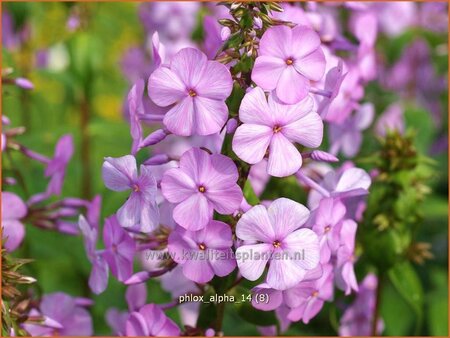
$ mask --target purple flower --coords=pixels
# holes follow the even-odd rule
[[[103,234],[103,240],[105,244],[105,249],[103,253],[103,256],[111,270],[112,274],[120,281],[125,281],[132,275],[133,267],[133,261],[135,250],[135,242],[125,230],[119,224],[116,216],[112,216],[107,218],[104,225]]]
[[[343,221],[341,232],[341,241],[342,245],[338,248],[337,253],[336,283],[339,288],[345,291],[346,296],[350,294],[352,289],[357,292],[358,288],[357,282],[354,270],[355,254],[354,256],[355,242],[355,237],[357,228],[357,224],[352,220],[348,219]]]
[[[347,74],[344,70],[343,62],[339,61],[336,67],[329,70],[325,78],[325,91],[330,92],[330,97],[324,97],[320,103],[318,108],[318,112],[322,118],[326,117],[328,113],[329,106],[338,95],[342,84]]]
[[[323,264],[327,263],[330,259],[332,253],[335,253],[339,246],[340,242],[340,237],[342,225],[342,220],[346,213],[346,209],[343,203],[337,199],[329,198],[325,198],[320,201],[319,206],[314,212],[314,218],[312,230],[318,234],[319,238],[321,257],[320,261]]]
[[[168,248],[174,261],[183,266],[183,274],[189,279],[197,283],[207,283],[216,275],[222,277],[227,275],[235,269],[236,263],[232,256],[233,253],[231,248],[233,244],[231,230],[229,226],[222,222],[211,220],[207,226],[201,230],[195,231],[189,231],[179,227],[169,236]]]
[[[344,155],[351,158],[357,154],[360,148],[362,141],[362,131],[368,128],[373,121],[374,113],[374,107],[372,103],[363,103],[355,113],[340,124],[330,123],[329,133],[331,146],[330,152],[333,154],[337,154],[341,150]]]
[[[180,336],[180,331],[176,324],[164,314],[164,313],[156,304],[149,304],[144,306],[138,311],[131,313],[126,324],[126,335],[131,336]]]
[[[372,335],[373,316],[374,312],[376,297],[376,290],[378,286],[378,281],[376,276],[372,274],[368,274],[364,279],[359,288],[359,292],[355,300],[351,306],[347,308],[341,318],[339,332],[339,336],[368,336]],[[377,323],[377,335],[381,335],[384,327],[383,320],[379,319]]]
[[[311,148],[317,147],[321,144],[323,135],[323,124],[319,115],[313,111],[313,100],[311,96],[307,96],[304,100],[294,105],[283,105],[273,93],[269,95],[268,102],[262,89],[257,87],[245,95],[240,106],[239,119],[244,123],[237,128],[233,141],[233,151],[242,159],[251,164],[255,164],[261,161],[268,151],[268,162],[267,171],[270,175],[280,177],[288,176],[298,171],[302,164],[302,158],[299,152],[293,144],[295,142]]]
[[[255,206],[243,215],[238,222],[236,228],[236,234],[239,239],[253,243],[240,246],[235,253],[239,269],[243,277],[253,281],[259,278],[262,274],[269,260],[270,264],[267,276],[267,284],[274,289],[283,290],[294,286],[304,278],[307,271],[313,269],[318,265],[320,257],[318,236],[312,230],[304,228],[300,229],[306,222],[310,214],[308,209],[301,204],[285,198],[274,200],[268,209],[261,205]]]
[[[150,170],[145,166],[141,164],[140,173],[138,177],[136,161],[134,157],[129,155],[118,158],[113,158],[109,157],[105,158],[102,169],[102,174],[105,186],[114,191],[119,191],[132,190],[131,194],[126,202],[117,212],[117,218],[119,222],[123,227],[128,228],[139,225],[139,229],[143,232],[150,232],[158,226],[159,218],[159,211],[156,202],[156,196],[157,188],[155,179]]]
[[[330,265],[324,265],[322,275],[318,280],[302,282],[296,287],[298,291],[304,298],[301,305],[291,310],[287,316],[289,320],[294,321],[302,320],[306,324],[320,312],[325,302],[333,299],[334,292],[333,285],[333,267]]]
[[[403,114],[403,110],[402,106],[398,103],[394,103],[387,107],[385,111],[381,115],[378,119],[376,123],[375,130],[376,134],[380,136],[385,136],[387,132],[395,130],[399,132],[399,133],[403,133],[405,129],[405,123]]]
[[[61,292],[49,294],[43,296],[39,308],[39,312],[32,311],[39,315],[43,316],[47,321],[52,323],[52,327],[36,324],[23,324],[25,330],[33,336],[89,336],[93,334],[93,328],[91,316],[87,310],[77,304],[76,299],[68,295]]]
[[[215,61],[208,61],[206,55],[194,48],[184,48],[173,57],[169,67],[162,66],[153,72],[149,79],[148,88],[149,95],[155,104],[164,107],[173,105],[170,110],[166,113],[163,121],[168,130],[176,135],[187,136],[195,134],[200,135],[209,135],[220,131],[228,118],[228,109],[224,100],[230,95],[232,88],[232,80],[229,70],[223,65]]]
[[[9,192],[2,192],[1,202],[2,222],[2,237],[7,240],[3,242],[4,247],[9,251],[15,250],[21,243],[25,235],[25,228],[21,221],[27,214],[27,207],[20,197],[13,193]]]
[[[59,140],[55,148],[54,158],[50,160],[45,171],[45,176],[47,177],[51,176],[51,178],[47,188],[47,195],[60,195],[65,175],[67,165],[71,158],[73,154],[74,148],[73,143],[73,139],[71,135],[63,135]]]
[[[134,156],[139,149],[142,138],[142,127],[140,122],[139,115],[144,113],[143,101],[142,101],[144,90],[145,84],[143,80],[139,79],[132,87],[129,92],[127,100],[128,100],[128,104],[130,121],[130,133],[133,141],[132,144],[131,154]]]
[[[176,222],[183,227],[189,230],[199,230],[205,227],[212,218],[214,209],[221,214],[231,214],[238,209],[243,197],[242,191],[236,183],[238,178],[238,174],[236,166],[231,159],[223,155],[217,154],[210,155],[205,151],[198,148],[193,148],[183,154],[180,160],[179,168],[169,169],[164,175],[161,182],[161,187],[163,195],[169,202],[177,204],[173,213],[173,217]]]
[[[306,26],[297,26],[292,29],[286,26],[275,26],[267,30],[261,38],[259,48],[259,55],[256,60],[252,73],[252,80],[259,86],[267,91],[276,90],[277,95],[285,104],[294,104],[300,101],[307,96],[310,86],[310,81],[317,81],[321,79],[325,70],[325,57],[320,45],[321,44],[319,36],[310,28]]]
[[[88,283],[90,288],[95,294],[99,294],[103,292],[106,288],[108,283],[109,271],[108,265],[106,261],[101,253],[95,250],[98,236],[97,227],[93,227],[83,216],[80,215],[78,225],[84,240],[85,249],[87,254],[88,258],[92,265],[92,269],[90,274]]]

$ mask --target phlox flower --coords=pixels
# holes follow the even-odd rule
[[[195,135],[209,135],[220,131],[228,118],[228,109],[224,101],[230,95],[232,88],[232,79],[229,70],[223,65],[215,61],[208,61],[207,56],[195,48],[186,48],[179,51],[172,59],[169,67],[162,66],[155,70],[149,78],[148,87],[149,96],[156,105],[163,107],[172,106],[169,111],[165,114],[163,122],[167,129],[174,134],[184,136]]]
[[[131,194],[126,202],[117,212],[117,218],[121,226],[128,228],[138,226],[142,232],[150,232],[158,226],[159,218],[159,211],[156,202],[156,198],[157,188],[155,179],[150,170],[145,166],[141,164],[140,173],[138,176],[136,161],[134,157],[129,155],[118,158],[113,158],[109,157],[105,158],[102,169],[102,174],[105,186],[114,191],[121,191],[132,190]]]
[[[323,135],[323,124],[319,115],[313,110],[314,104],[312,97],[308,96],[302,101],[294,105],[283,105],[272,92],[267,100],[262,88],[256,87],[244,96],[239,111],[239,118],[243,124],[237,128],[232,144],[233,150],[241,159],[251,164],[255,164],[261,161],[268,151],[268,158],[267,171],[269,175],[280,177],[288,176],[298,171],[302,164],[302,156],[296,148],[293,143],[298,143],[305,146],[313,148],[317,147],[321,144]]]
[[[354,254],[355,246],[355,240],[357,225],[353,220],[348,219],[343,221],[341,232],[341,245],[337,251],[337,258],[336,281],[337,286],[341,289],[344,290],[346,295],[350,294],[352,289],[358,293],[358,286],[354,270],[354,264],[356,259]]]
[[[2,235],[5,240],[3,244],[6,250],[11,251],[15,250],[21,243],[25,235],[25,228],[21,221],[27,214],[27,207],[20,197],[13,193],[9,192],[1,192],[1,203],[2,225]]]
[[[169,235],[169,240],[168,248],[174,261],[182,265],[185,277],[197,283],[207,283],[216,275],[222,277],[227,275],[233,271],[236,266],[236,262],[232,257],[233,252],[231,248],[233,244],[231,230],[229,226],[222,222],[212,220],[206,227],[201,230],[195,231],[189,231],[179,227]]]
[[[320,257],[318,236],[310,229],[302,228],[310,214],[309,210],[301,204],[285,198],[280,198],[271,203],[268,209],[261,205],[254,206],[241,217],[236,226],[236,234],[239,239],[247,241],[236,250],[236,258],[240,272],[244,278],[254,281],[260,278],[269,260],[270,264],[266,280],[267,284],[274,289],[283,290],[294,286],[304,278],[307,271],[317,267]]]
[[[256,84],[267,91],[276,90],[276,93],[280,100],[287,104],[294,104],[300,101],[306,97],[310,88],[310,81],[317,81],[321,79],[325,70],[325,56],[320,46],[321,43],[319,35],[309,27],[300,25],[292,29],[286,26],[281,25],[269,28],[261,38],[259,46],[259,54],[255,61],[251,77]]]
[[[77,299],[61,292],[49,294],[43,296],[38,309],[31,309],[29,316],[43,316],[45,321],[41,324],[23,324],[26,331],[32,336],[89,336],[93,334],[93,328],[92,319],[88,311],[77,303]],[[46,323],[51,323],[51,325],[46,325]]]
[[[163,195],[169,202],[178,204],[174,209],[173,216],[174,220],[181,226],[191,231],[199,230],[205,227],[212,218],[214,209],[221,214],[231,214],[238,209],[243,197],[242,191],[237,184],[238,174],[236,166],[232,160],[224,155],[216,154],[211,155],[199,148],[193,148],[183,154],[180,159],[179,168],[175,168],[167,170],[164,175],[161,182],[161,188]]]
[[[126,336],[180,336],[180,331],[176,324],[164,314],[161,308],[154,304],[145,305],[137,311],[131,313],[126,323]]]

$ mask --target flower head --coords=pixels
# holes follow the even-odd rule
[[[232,257],[232,252],[231,248],[233,244],[231,230],[229,226],[222,222],[212,220],[206,227],[201,230],[195,231],[188,231],[182,228],[179,228],[170,234],[168,248],[171,253],[174,260],[183,266],[183,274],[192,281],[199,283],[205,283],[210,281],[215,275],[223,277],[232,272],[236,266],[236,262]]]
[[[162,107],[173,105],[166,114],[163,121],[167,129],[174,134],[184,136],[195,135],[209,135],[220,131],[228,118],[228,110],[224,100],[230,95],[232,88],[232,80],[229,70],[223,65],[215,61],[208,61],[206,55],[194,48],[184,48],[173,57],[169,67],[162,66],[153,72],[149,79],[148,88],[149,95],[155,104]]]
[[[307,271],[315,268],[319,262],[319,244],[318,237],[312,230],[304,228],[300,229],[306,222],[310,214],[308,209],[301,204],[285,198],[279,198],[273,202],[268,209],[261,205],[255,206],[242,216],[236,226],[236,234],[239,239],[250,241],[255,244],[244,244],[237,249],[236,258],[240,272],[245,278],[253,281],[259,278],[262,274],[266,265],[270,260],[270,265],[266,281],[269,286],[275,289],[283,290],[294,286],[304,278]]]
[[[3,238],[8,239],[2,243],[8,251],[13,251],[19,246],[23,239],[25,234],[25,228],[21,221],[21,219],[25,217],[27,213],[27,207],[20,197],[13,193],[9,192],[2,192],[1,194],[2,234]]]
[[[120,191],[131,190],[131,194],[126,202],[117,212],[117,218],[119,222],[123,227],[128,228],[138,225],[141,232],[150,232],[157,227],[159,220],[159,211],[156,204],[156,195],[157,189],[155,179],[149,169],[145,166],[141,164],[140,171],[140,175],[138,176],[136,161],[134,157],[129,155],[118,158],[105,158],[102,169],[102,174],[105,186],[114,191]]]
[[[176,223],[189,230],[199,230],[205,227],[213,217],[213,209],[222,214],[231,214],[238,209],[243,197],[242,191],[236,182],[238,178],[238,174],[236,166],[232,160],[224,155],[216,154],[209,155],[206,151],[197,148],[193,148],[183,154],[180,160],[179,168],[169,169],[164,175],[161,182],[161,187],[163,195],[169,202],[177,204],[173,213],[173,217]]]
[[[270,175],[279,177],[288,176],[299,170],[302,164],[302,156],[292,143],[298,143],[308,147],[315,148],[321,144],[323,135],[323,124],[319,115],[313,111],[313,100],[309,95],[302,101],[294,105],[283,105],[272,92],[267,99],[261,88],[257,87],[245,95],[240,106],[239,119],[244,123],[237,128],[233,141],[233,151],[242,159],[251,164],[255,164],[261,161],[268,151],[268,160],[267,171]]]
[[[286,26],[276,26],[268,29],[264,34],[260,41],[259,55],[256,59],[252,74],[252,80],[259,86],[267,91],[276,90],[277,95],[285,104],[293,104],[299,102],[307,96],[310,86],[310,81],[317,81],[321,79],[325,70],[325,56],[320,46],[321,42],[317,33],[309,27],[300,25],[292,29]]]

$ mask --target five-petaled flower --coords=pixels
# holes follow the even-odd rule
[[[164,107],[173,105],[166,114],[163,121],[167,129],[174,134],[183,136],[196,135],[209,135],[220,131],[228,117],[228,109],[224,100],[230,95],[232,88],[232,79],[229,70],[219,62],[207,60],[207,56],[195,48],[186,48],[181,50],[173,57],[169,67],[162,66],[153,72],[149,79],[148,86],[148,93],[153,102],[159,106]]]
[[[236,211],[239,207],[243,197],[242,191],[237,184],[238,176],[238,172],[236,166],[232,160],[224,155],[216,154],[209,155],[205,150],[197,148],[192,148],[184,153],[181,157],[179,167],[168,170],[164,175],[161,182],[161,188],[163,195],[169,202],[177,204],[173,213],[173,217],[176,223],[189,230],[199,230],[205,227],[212,218],[214,209],[221,214],[231,214]]]
[[[268,209],[261,205],[255,206],[243,215],[238,222],[236,228],[236,234],[238,238],[247,242],[236,250],[236,257],[239,269],[243,277],[253,281],[258,279],[263,273],[265,267],[270,260],[270,264],[266,281],[269,286],[275,289],[282,290],[293,287],[303,279],[307,271],[317,267],[320,258],[318,237],[311,229],[301,228],[307,220],[310,214],[309,210],[302,205],[287,198],[280,198],[271,203]]]
[[[309,27],[299,25],[292,29],[286,26],[276,26],[268,29],[261,38],[259,46],[259,55],[256,59],[251,77],[256,84],[267,91],[276,90],[277,95],[285,104],[293,104],[299,102],[307,96],[310,88],[310,81],[317,81],[321,79],[325,71],[325,67],[326,63],[324,54],[320,46],[321,42],[317,33]]]
[[[257,87],[245,95],[240,106],[239,118],[243,124],[237,128],[233,141],[233,151],[243,160],[251,164],[255,164],[261,161],[268,152],[268,162],[267,171],[270,175],[280,177],[288,176],[298,171],[302,164],[302,156],[292,143],[296,142],[305,146],[313,148],[317,147],[321,144],[323,135],[323,123],[320,117],[313,109],[314,103],[310,95],[296,105],[286,105],[281,103],[274,93],[270,94],[267,100],[262,88]]]

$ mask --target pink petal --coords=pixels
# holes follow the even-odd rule
[[[310,213],[308,209],[301,204],[289,199],[285,198],[280,198],[272,202],[268,209],[268,213],[270,221],[274,229],[275,233],[275,239],[281,240],[295,230],[302,226],[306,222],[309,217]]]
[[[235,182],[239,179],[238,171],[236,165],[231,158],[228,157],[221,154],[212,154],[210,157],[212,167],[213,167],[215,173],[210,173],[210,175],[207,182],[209,187],[216,186],[224,186],[225,184],[230,185],[230,182]]]
[[[324,301],[316,297],[313,297],[307,304],[303,315],[302,320],[305,324],[308,324],[310,320],[316,316],[320,311],[324,305]]]
[[[309,27],[301,25],[292,28],[291,49],[294,53],[293,55],[289,55],[296,59],[300,59],[320,48],[321,43],[319,35],[315,31]]]
[[[295,104],[299,102],[307,96],[309,92],[310,84],[310,80],[303,75],[297,72],[297,71],[293,66],[289,66],[283,70],[278,82],[276,89],[276,93],[279,99],[286,104]]]
[[[219,132],[225,124],[227,120],[228,116],[228,110],[227,106],[224,101],[220,101],[204,97],[197,96],[193,100],[195,111],[195,133],[198,135],[210,135]]]
[[[310,270],[316,268],[319,262],[320,258],[319,240],[317,235],[312,230],[308,229],[300,229],[293,232],[286,237],[283,241],[286,250],[292,253],[300,253],[303,255],[303,259],[296,261],[296,264],[301,268],[306,270]]]
[[[20,222],[16,220],[2,220],[2,237],[7,240],[3,242],[4,247],[10,252],[15,250],[21,243],[25,235],[25,229],[24,225]]]
[[[354,130],[356,131],[351,131],[346,133],[343,135],[341,140],[342,150],[343,153],[346,157],[351,158],[358,154],[362,141],[362,135],[360,131]]]
[[[284,69],[288,67],[284,60],[280,58],[272,56],[266,55],[260,55],[255,61],[254,67],[252,71],[251,77],[254,82],[259,86],[265,90],[272,90],[276,88],[277,84],[282,73]]]
[[[292,105],[287,105],[280,101],[275,92],[273,92],[269,95],[268,102],[269,108],[273,115],[273,118],[276,124],[283,126],[296,121],[300,119],[306,115],[311,112],[314,106],[314,101],[311,95],[306,96],[305,98],[296,104]]]
[[[300,154],[293,144],[281,133],[277,133],[273,135],[270,145],[267,171],[269,175],[279,177],[283,177],[291,175],[297,172],[300,168],[302,164],[302,158]]]
[[[154,230],[159,226],[159,218],[160,220],[159,210],[155,200],[150,201],[146,199],[144,203],[141,204],[141,208],[139,228],[140,231],[146,233],[152,232]]]
[[[140,283],[142,284],[136,284],[128,287],[126,291],[125,297],[130,311],[136,311],[140,308],[146,304],[147,294],[147,287],[145,283]]]
[[[179,51],[172,59],[170,66],[171,70],[176,73],[183,82],[189,89],[194,88],[197,86],[204,75],[204,70],[207,63],[207,59],[206,55],[199,50],[194,48],[184,48]]]
[[[293,56],[290,55],[291,47],[291,41],[292,31],[289,27],[280,25],[282,26],[275,26],[268,29],[263,35],[260,41],[259,48],[259,55],[267,55],[277,57],[283,60],[288,57]]]
[[[261,205],[256,205],[244,214],[239,220],[236,226],[236,234],[239,239],[251,241],[262,241],[266,243],[272,243],[275,239],[275,233],[272,226],[268,213],[265,207]]]
[[[225,223],[218,221],[212,220],[204,230],[204,236],[203,241],[205,245],[209,248],[216,249],[225,249],[230,248],[233,244],[232,237],[232,233],[229,225]]]
[[[289,288],[293,287],[301,281],[304,277],[306,272],[298,263],[293,257],[289,258],[276,258],[276,253],[274,253],[274,257],[271,259],[266,281],[268,285],[275,289],[280,290],[285,290]],[[280,249],[279,254],[284,254]]]
[[[322,120],[318,114],[314,112],[311,112],[300,119],[287,125],[282,128],[282,132],[287,138],[293,142],[296,142],[307,147],[314,148],[318,147],[321,143],[323,138],[323,124]]]
[[[230,248],[223,250],[215,250],[211,254],[209,262],[213,270],[215,275],[222,277],[227,275],[231,273],[236,267],[236,262],[233,258],[233,252]]]
[[[360,188],[364,189],[368,189],[371,183],[370,177],[363,169],[357,168],[350,168],[344,172],[340,178],[336,187],[334,191],[341,192],[349,191],[351,190]]]
[[[269,258],[273,248],[272,244],[261,243],[261,244],[250,245],[246,245],[239,247],[236,251],[236,258],[239,270],[243,277],[249,280],[254,281],[258,279],[262,274]]]
[[[135,226],[135,225],[139,224],[142,203],[139,194],[132,193],[128,199],[122,207],[118,210],[117,214],[117,218],[121,226],[126,228]]]
[[[163,195],[169,202],[174,203],[178,203],[188,198],[197,191],[196,185],[192,179],[184,171],[177,168],[173,168],[166,171],[161,181],[161,190]]]
[[[106,157],[102,167],[102,176],[106,187],[114,191],[122,191],[130,189],[132,182],[137,181],[137,170],[136,161],[134,157],[130,155],[128,155],[118,158]]]
[[[159,106],[164,107],[168,106],[177,102],[188,96],[185,86],[179,76],[167,67],[162,66],[155,70],[151,75],[149,79],[148,86],[148,94],[151,99],[155,104]]]
[[[210,205],[206,197],[200,193],[198,193],[193,195],[187,199],[176,206],[174,210],[173,217],[176,222],[181,226],[187,229],[192,231],[199,230],[205,227],[212,218],[213,213],[213,209]]]
[[[185,264],[183,264],[183,273],[185,277],[197,283],[206,283],[210,281],[214,276],[214,272],[207,259],[198,258],[196,259],[186,260]]]
[[[208,61],[204,69],[203,76],[200,80],[198,84],[195,88],[199,97],[203,97],[215,100],[219,100],[223,101],[231,94],[233,83],[230,72],[226,66],[218,62],[214,61]]]
[[[2,220],[15,219],[20,219],[26,215],[27,211],[27,207],[20,197],[14,193],[8,192],[1,192],[1,202]]]
[[[266,282],[257,286],[252,290],[253,292],[252,305],[257,309],[264,311],[269,311],[273,310],[277,308],[282,305],[283,299],[283,293],[270,287]],[[265,302],[255,301],[262,298],[258,298],[258,295],[265,295],[259,297],[264,297],[269,301]]]
[[[232,148],[238,157],[251,164],[255,164],[261,161],[265,155],[272,138],[273,132],[272,128],[265,126],[253,124],[243,124],[237,128],[232,143]]]
[[[257,87],[246,94],[242,100],[239,110],[239,118],[243,123],[250,124],[263,125],[268,126],[272,128],[274,124],[274,117],[268,104],[265,94],[261,88]]]
[[[168,111],[164,117],[163,122],[169,131],[176,135],[183,136],[188,136],[192,135],[195,129],[194,121],[195,117],[195,110],[194,106],[193,97],[188,96],[180,99],[180,101]]]
[[[211,170],[211,156],[206,151],[199,148],[192,148],[182,154],[180,161],[180,167],[186,174],[190,176],[197,185],[201,184],[205,184],[208,180]]]
[[[138,312],[135,312],[131,313],[126,323],[126,334],[132,336],[149,336],[149,330],[147,326],[145,318]]]
[[[231,214],[238,210],[243,198],[243,194],[239,186],[236,184],[227,188],[215,189],[207,189],[206,194],[207,198],[213,203],[214,209],[221,214]]]
[[[319,81],[323,77],[325,70],[326,63],[325,58],[323,51],[319,48],[313,52],[295,61],[293,66],[298,72],[310,80]]]

